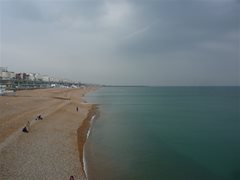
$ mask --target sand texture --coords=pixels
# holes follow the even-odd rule
[[[82,89],[49,89],[18,91],[15,96],[0,97],[0,180],[22,179],[27,180],[42,179],[69,179],[71,175],[76,179],[84,179],[82,163],[82,153],[84,141],[85,136],[81,135],[82,131],[87,131],[82,124],[89,119],[90,114],[92,114],[93,105],[85,103],[82,97],[86,93],[96,88],[89,88]],[[30,132],[26,133],[22,132],[22,128],[26,125],[30,120]],[[44,120],[34,120],[40,113]],[[76,109],[78,106],[78,112]]]

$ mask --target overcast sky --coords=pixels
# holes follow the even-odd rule
[[[240,4],[238,0],[132,0],[73,0],[60,1],[54,0],[0,0],[1,24],[1,53],[0,66],[6,66],[10,70],[18,72],[35,72],[82,81],[82,82],[103,84],[126,85],[240,85],[240,30],[239,26]]]

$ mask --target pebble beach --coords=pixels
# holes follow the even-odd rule
[[[86,93],[95,90],[94,86],[85,88],[69,89],[45,89],[18,91],[14,96],[4,96],[0,97],[0,179],[26,179],[70,179],[71,175],[75,179],[85,179],[85,174],[83,170],[83,148],[86,138],[87,128],[89,128],[89,123],[87,123],[93,113],[94,105],[86,103],[83,98]],[[22,130],[29,121],[30,127],[28,133],[22,132]],[[43,120],[36,120],[40,114]]]

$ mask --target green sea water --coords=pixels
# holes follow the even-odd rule
[[[240,87],[104,87],[95,92],[88,95],[87,100],[89,102],[98,104],[100,114],[98,118],[94,120],[89,138],[87,142],[86,149],[87,170],[89,179],[117,180],[136,179],[183,180],[240,180]]]

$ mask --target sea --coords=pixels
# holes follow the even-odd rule
[[[90,94],[86,98],[89,103],[93,103],[98,105],[98,116],[93,120],[90,135],[85,146],[86,170],[87,168],[88,179],[105,180],[132,180],[130,179],[142,180],[240,180],[240,87],[103,87]]]

